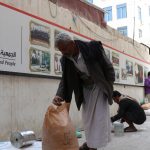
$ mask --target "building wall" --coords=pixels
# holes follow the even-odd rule
[[[85,0],[88,2],[93,3],[93,0]]]
[[[42,126],[44,115],[48,106],[50,105],[58,87],[59,79],[23,76],[11,75],[0,75],[0,107],[1,105],[0,114],[0,131],[1,129],[0,139],[9,139],[11,132],[18,130],[22,131],[25,130],[34,130],[38,138],[41,136]],[[55,4],[51,3],[49,4],[47,0],[30,0],[22,1],[13,0],[15,1],[5,0],[0,0],[0,2],[16,7],[26,12],[31,13],[40,17],[46,20],[49,20],[59,25],[63,26],[62,31],[69,32],[75,35],[79,38],[84,39],[94,39],[102,41],[105,48],[109,48],[116,52],[117,52],[130,59],[137,59],[143,63],[146,59],[147,62],[146,64],[149,68],[150,57],[149,59],[148,49],[141,45],[135,42],[134,45],[132,40],[128,38],[122,36],[117,32],[113,29],[109,27],[103,28],[83,18],[71,13],[70,11],[61,7],[57,7],[57,9]],[[122,84],[115,83],[114,88],[119,91],[134,97],[139,100],[143,99],[144,95],[143,89],[143,85],[138,86]],[[78,112],[73,98],[70,114],[73,121],[77,128],[83,127],[82,126],[81,112]],[[110,107],[111,111],[111,115],[116,114],[116,104]],[[52,13],[56,13],[56,10],[58,15],[52,17]],[[49,12],[51,8],[51,13]]]
[[[96,4],[100,7],[103,8],[107,7],[112,6],[112,10],[113,18],[112,16],[113,20],[106,23],[108,24],[108,25],[116,29],[121,26],[128,26],[128,37],[133,38],[140,43],[145,43],[146,45],[150,45],[149,36],[147,33],[150,32],[150,23],[149,18],[150,18],[149,14],[148,10],[149,11],[150,2],[147,0],[142,0],[144,1],[138,0],[131,0],[133,1],[127,0],[115,0],[117,1],[109,0],[101,0]],[[118,4],[122,4],[125,3],[127,4],[127,18],[119,19],[115,18],[117,17],[116,7]],[[138,20],[138,6],[141,8],[142,22]],[[139,29],[141,29],[143,33],[141,38],[139,38]]]

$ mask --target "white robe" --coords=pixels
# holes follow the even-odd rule
[[[93,148],[100,148],[106,146],[107,144],[110,140],[111,130],[110,123],[110,119],[109,106],[107,98],[104,94],[104,90],[106,93],[107,91],[98,83],[92,85],[84,87],[83,90],[84,100],[82,106],[82,112],[83,124],[85,132],[86,140],[88,147]],[[72,58],[68,58],[71,59],[74,63],[74,64],[80,71],[86,73],[89,77],[89,73],[84,61],[83,57],[82,56],[80,52],[77,61],[77,62]]]
[[[110,141],[110,137],[111,129],[110,124],[109,105],[105,95],[103,93],[98,84],[94,84],[92,88],[88,87],[84,88],[84,98],[85,100],[82,105],[82,114],[83,122],[85,133],[87,144],[89,147],[94,148],[98,148],[106,146],[109,141]]]

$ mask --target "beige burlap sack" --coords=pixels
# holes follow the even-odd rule
[[[150,103],[147,103],[140,106],[145,110],[146,110],[150,109]]]
[[[74,128],[68,113],[67,107],[66,103],[65,103],[58,107],[57,107],[54,105],[53,104],[49,106],[47,111],[45,115],[43,126],[43,130],[42,145],[42,150],[79,150],[78,140],[77,139],[75,133],[75,128]]]

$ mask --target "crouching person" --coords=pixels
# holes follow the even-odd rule
[[[136,132],[137,130],[135,126],[134,127],[134,123],[139,125],[144,123],[146,119],[146,116],[144,111],[136,100],[131,97],[124,95],[123,96],[120,92],[116,91],[113,91],[113,97],[112,97],[115,103],[117,103],[119,105],[118,114],[112,117],[111,116],[111,121],[113,122],[118,120],[121,119],[121,123],[126,122],[129,126],[124,129],[125,132]]]

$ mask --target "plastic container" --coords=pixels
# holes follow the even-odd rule
[[[114,126],[114,135],[117,136],[123,136],[124,134],[124,127],[123,123],[118,122],[114,122],[113,124]]]
[[[80,131],[76,130],[76,137],[78,138],[82,138],[82,135]]]

